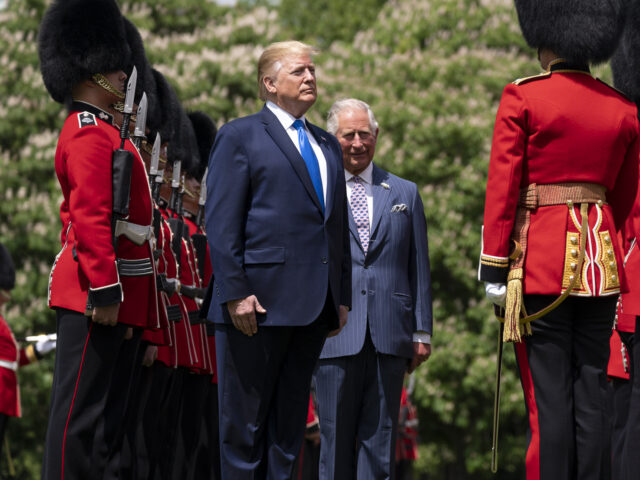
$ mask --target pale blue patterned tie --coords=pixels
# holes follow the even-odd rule
[[[306,133],[302,120],[299,119],[294,121],[293,125],[296,129],[298,134],[298,139],[301,155],[303,158],[307,167],[311,180],[320,202],[323,214],[324,214],[325,208],[323,188],[318,161]]]
[[[352,213],[357,227],[359,238],[365,254],[366,254],[368,250],[370,231],[368,205],[365,189],[362,180],[359,176],[352,177],[353,183],[350,202]]]

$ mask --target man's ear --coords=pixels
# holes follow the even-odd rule
[[[267,76],[263,77],[263,83],[269,93],[274,94],[277,92],[277,88],[274,81],[271,77]]]

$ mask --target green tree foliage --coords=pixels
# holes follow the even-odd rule
[[[357,33],[368,28],[375,19],[382,6],[386,3],[386,0],[361,0],[357,2],[337,0],[316,1],[312,0],[280,0],[278,10],[281,24],[291,34],[291,38],[305,38],[311,41],[316,45],[323,48],[328,46],[335,41],[351,42]]]
[[[151,63],[170,79],[187,109],[202,109],[219,124],[258,110],[255,63],[265,44],[294,37],[324,47],[317,59],[320,98],[308,116],[321,126],[331,103],[339,98],[358,97],[370,103],[381,126],[375,162],[389,170],[419,184],[428,223],[434,299],[435,326],[432,358],[417,372],[415,397],[420,417],[420,472],[428,479],[492,479],[489,471],[493,394],[498,326],[476,280],[486,176],[493,121],[503,86],[514,79],[539,72],[534,53],[523,43],[511,0],[336,0],[292,2],[244,1],[233,8],[199,0],[121,0],[122,11],[140,28]],[[48,273],[59,247],[58,209],[61,199],[53,165],[56,139],[65,117],[62,107],[50,99],[39,76],[36,41],[38,27],[47,0],[10,0],[8,9],[0,12],[0,168],[0,239],[14,255],[19,273],[13,300],[5,314],[17,337],[54,330],[56,321],[46,305]],[[11,423],[9,436],[19,479],[38,478],[53,363],[51,358],[21,370],[24,417]],[[521,478],[523,469],[526,419],[511,346],[506,346],[504,367],[499,479]]]

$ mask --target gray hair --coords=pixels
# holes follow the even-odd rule
[[[327,119],[327,131],[335,136],[338,130],[338,115],[343,112],[346,111],[358,110],[367,112],[369,119],[369,123],[373,134],[378,130],[378,125],[373,112],[368,104],[360,100],[353,98],[349,98],[336,101],[330,108]]]

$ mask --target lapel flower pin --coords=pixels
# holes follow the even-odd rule
[[[390,187],[387,183],[383,182],[381,182],[380,185],[384,188],[388,190],[390,189]]]

